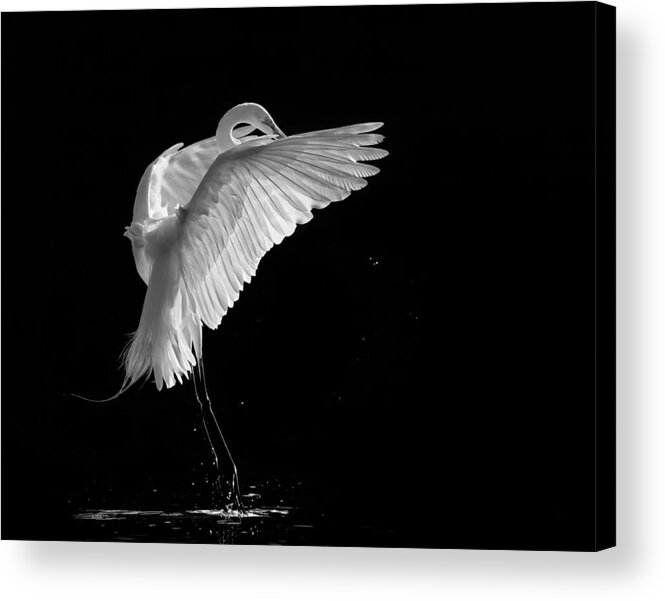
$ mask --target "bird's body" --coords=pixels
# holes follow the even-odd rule
[[[362,162],[386,157],[387,151],[371,147],[384,139],[374,132],[382,123],[367,123],[285,137],[264,108],[248,102],[228,111],[220,121],[215,136],[184,148],[180,143],[168,149],[148,166],[138,186],[131,224],[124,233],[130,239],[136,268],[147,289],[139,324],[123,354],[124,382],[119,392],[106,401],[117,397],[134,383],[153,374],[157,388],[170,387],[193,374],[194,391],[217,470],[217,487],[223,509],[243,513],[238,473],[207,393],[202,356],[203,324],[215,330],[246,284],[254,275],[261,257],[274,245],[293,233],[297,225],[312,219],[312,210],[324,207],[367,185],[365,178],[379,172],[377,167]],[[221,463],[225,457],[230,469],[224,470]],[[256,128],[264,135],[251,135]]]
[[[360,162],[382,158],[388,152],[369,147],[381,141],[383,136],[371,133],[383,124],[368,123],[285,137],[262,106],[247,103],[230,110],[221,120],[215,136],[185,148],[180,144],[165,151],[147,168],[139,185],[131,225],[127,228],[138,273],[148,286],[139,325],[124,353],[125,380],[122,390],[153,373],[157,388],[170,387],[189,375],[202,355],[202,325],[215,329],[256,271],[259,261],[268,250],[293,232],[296,226],[311,219],[313,210],[345,197],[367,184],[364,178],[379,172],[377,167]],[[255,128],[263,132],[262,136],[247,135]]]

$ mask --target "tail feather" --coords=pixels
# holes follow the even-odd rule
[[[185,289],[176,264],[166,256],[157,260],[153,266],[138,329],[133,335],[122,357],[125,374],[125,382],[130,386],[141,378],[148,378],[153,373],[158,391],[165,385],[168,389],[187,376],[196,364],[201,351],[202,324],[197,315],[189,308],[190,299]]]

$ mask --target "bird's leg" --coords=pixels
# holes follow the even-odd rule
[[[220,506],[224,505],[225,496],[222,491],[221,476],[221,472],[217,453],[208,428],[207,421],[204,409],[204,406],[200,398],[196,378],[196,372],[195,372],[192,379],[195,397],[199,405],[203,425],[214,459],[216,471],[215,487],[218,495],[219,495],[219,500]],[[215,501],[213,497],[213,505]]]
[[[232,508],[236,509],[241,515],[244,511],[240,489],[238,471],[213,409],[212,403],[208,394],[207,385],[205,377],[205,371],[202,358],[199,358],[198,367],[199,375],[203,385],[203,393],[207,402],[207,407],[218,436],[221,441],[232,470],[232,480],[229,500]]]

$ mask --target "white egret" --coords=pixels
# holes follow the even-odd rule
[[[222,436],[207,395],[202,360],[202,325],[215,329],[255,273],[260,260],[271,247],[293,233],[297,225],[310,221],[313,209],[322,208],[365,186],[367,177],[379,172],[377,167],[361,162],[386,157],[387,151],[372,147],[384,138],[375,132],[383,123],[365,123],[289,136],[284,135],[264,108],[254,103],[243,103],[229,110],[220,121],[215,136],[184,148],[179,143],[162,153],[145,171],[137,191],[132,222],[124,234],[130,239],[137,271],[148,287],[139,324],[123,355],[124,383],[116,397],[134,383],[153,374],[157,389],[170,388],[192,373],[199,404],[197,375],[203,387],[214,429]],[[234,466],[234,501],[240,506],[236,471]],[[257,128],[263,135],[249,135]]]

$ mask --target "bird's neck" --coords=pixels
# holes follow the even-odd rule
[[[249,105],[239,105],[227,111],[220,121],[216,133],[216,142],[220,153],[226,152],[240,143],[232,134],[234,127],[241,123],[257,124],[256,111],[256,107]]]

